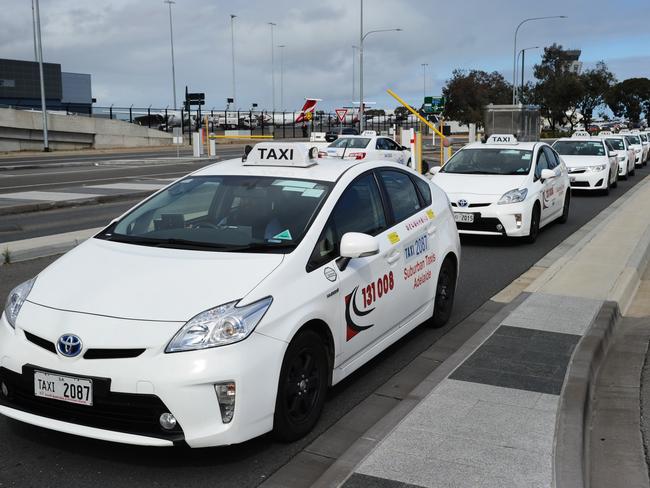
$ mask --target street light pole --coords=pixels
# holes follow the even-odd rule
[[[515,31],[514,39],[513,60],[513,81],[512,102],[513,106],[516,102],[516,98],[517,86],[516,80],[517,76],[517,38],[518,32],[520,28],[523,24],[531,21],[535,21],[549,19],[564,19],[568,17],[564,15],[558,16],[549,16],[530,18],[522,20],[518,25]]]
[[[277,46],[280,50],[280,110],[284,111],[284,87],[283,89],[284,81],[284,49],[287,45],[279,45]]]
[[[525,51],[535,49],[539,49],[539,46],[532,46],[534,47],[529,47],[521,49],[518,54],[518,59],[520,55],[521,57],[521,91],[519,94],[520,101],[522,101],[521,98],[523,95],[524,85],[524,81]]]
[[[32,0],[31,4],[32,10],[33,35],[34,53],[34,62],[38,62],[37,42],[36,35],[36,26],[35,13],[35,9],[34,0]]]
[[[274,28],[277,24],[272,22],[268,22],[271,28],[271,58],[272,68],[271,72],[272,78],[272,107],[274,113],[276,109],[275,98],[275,83],[274,60]]]
[[[363,91],[364,86],[363,77],[364,73],[363,62],[363,44],[366,37],[373,33],[386,32],[398,32],[402,30],[401,28],[383,29],[373,30],[364,34],[363,29],[363,0],[360,0],[360,31],[359,54],[359,61],[360,95],[359,110],[360,132],[364,131],[364,89]]]
[[[353,44],[352,49],[353,53],[352,60],[352,103],[353,105],[356,97],[356,50],[359,48]]]
[[[426,69],[428,65],[428,63],[422,63],[421,65],[423,68],[423,101],[426,96]]]
[[[37,45],[39,69],[40,86],[42,110],[43,138],[44,148],[43,146],[43,151],[48,152],[49,150],[48,130],[47,121],[47,112],[45,94],[44,79],[43,64],[42,43],[40,17],[39,0],[35,0],[35,17],[36,25]]]
[[[164,3],[168,4],[169,8],[169,16],[170,36],[171,54],[172,68],[173,100],[174,106],[174,110],[178,109],[177,108],[176,87],[175,73],[174,50],[173,34],[172,13],[172,5],[176,2],[172,0],[164,0],[163,4]]]
[[[234,19],[238,16],[234,14],[230,14],[230,18],[231,20],[230,24],[231,30],[231,47],[232,69],[232,95],[233,101],[236,107],[236,82],[235,61],[235,57],[234,34]]]

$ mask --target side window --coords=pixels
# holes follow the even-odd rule
[[[308,271],[315,269],[338,257],[341,238],[346,232],[359,232],[374,236],[386,230],[387,226],[378,186],[372,172],[358,178],[350,184],[340,197],[325,226],[313,251],[307,266]]]
[[[414,185],[410,178],[407,174],[400,171],[390,170],[382,170],[379,173],[387,194],[390,205],[396,222],[400,222],[415,213],[422,208]]]
[[[432,202],[431,189],[428,183],[422,179],[418,177],[413,178],[422,198],[426,207],[430,206]]]
[[[554,169],[560,163],[557,159],[555,154],[551,148],[547,146],[543,146],[543,150],[547,160],[549,170],[550,169]]]
[[[536,180],[541,178],[541,173],[543,169],[549,169],[548,162],[544,151],[540,150],[539,152],[538,150],[538,156],[536,165],[535,170],[535,178]]]
[[[379,150],[387,150],[388,148],[386,143],[386,139],[382,138],[377,138],[376,143],[376,149]]]
[[[396,151],[401,150],[401,149],[393,140],[389,139],[385,139],[385,142],[387,150]]]

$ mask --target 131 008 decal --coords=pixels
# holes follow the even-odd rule
[[[365,286],[362,290],[363,301],[364,307],[368,307],[384,295],[387,294],[394,289],[394,276],[392,271],[382,277],[381,277],[375,282],[373,282]]]

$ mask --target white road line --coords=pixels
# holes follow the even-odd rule
[[[115,171],[129,169],[150,168],[156,166],[148,165],[128,165],[130,166],[110,167],[105,167],[91,166],[80,169],[68,171],[45,172],[41,173],[10,174],[0,174],[0,176],[15,177],[26,177],[24,178],[35,176],[47,176],[68,174],[87,173],[94,171],[96,172],[101,171]],[[176,163],[179,165],[194,164],[194,162],[189,162],[187,163]],[[163,164],[159,166],[168,166],[168,164]]]
[[[87,194],[77,193],[55,192],[31,191],[25,192],[9,193],[0,195],[0,198],[4,199],[21,200],[30,200],[53,201],[63,201],[90,198],[101,196],[100,194]]]

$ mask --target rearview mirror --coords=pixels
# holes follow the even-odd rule
[[[549,169],[543,169],[541,172],[541,180],[545,180],[555,178],[556,176],[555,172]]]

